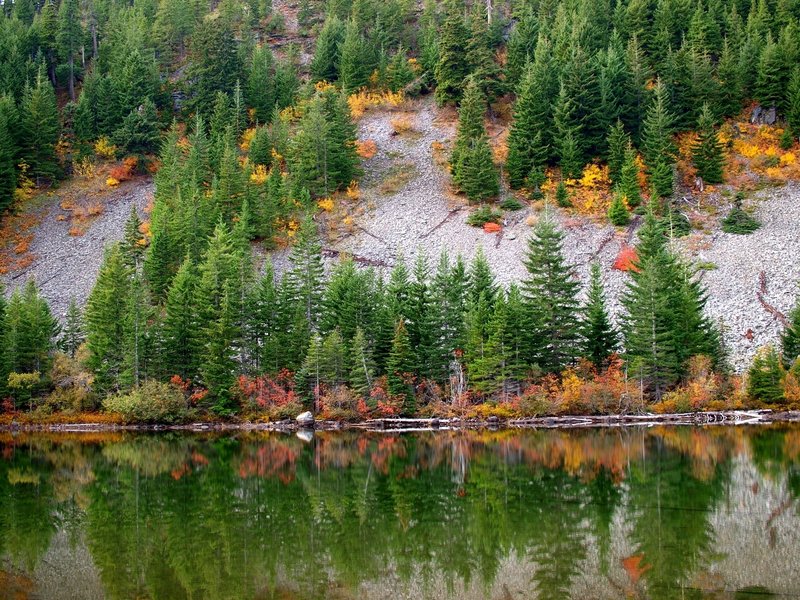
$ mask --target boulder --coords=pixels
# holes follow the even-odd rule
[[[305,411],[296,417],[296,420],[299,425],[303,427],[313,427],[314,423],[314,417],[310,411]]]
[[[775,106],[765,108],[759,105],[756,105],[751,113],[750,122],[752,124],[765,125],[774,125],[777,121],[777,111]]]

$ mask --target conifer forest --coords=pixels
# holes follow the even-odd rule
[[[770,303],[764,271],[756,297],[779,332],[743,363],[731,360],[731,326],[708,311],[718,300],[706,282],[717,265],[694,261],[680,244],[703,232],[743,241],[768,225],[752,198],[763,189],[790,189],[800,175],[800,0],[295,0],[3,0],[0,7],[0,230],[15,265],[0,257],[5,288],[0,301],[0,419],[80,418],[97,421],[166,424],[205,419],[279,421],[306,412],[334,422],[391,417],[522,417],[800,407],[800,305],[783,312]],[[380,174],[369,160],[381,149],[360,128],[360,119],[379,110],[391,116],[390,137],[431,152],[452,210],[486,240],[470,257],[445,246],[417,248],[411,257],[394,248],[391,264],[329,249],[331,230],[352,229],[363,188],[378,179],[386,203],[414,170],[407,166]],[[56,311],[41,279],[25,275],[26,215],[64,200],[65,190],[90,189],[110,194],[153,182],[147,206],[132,206],[122,231],[107,238],[91,293]],[[613,265],[589,251],[579,273],[566,233],[580,219],[624,244]],[[493,254],[510,222],[525,228],[518,279],[500,276]],[[453,135],[430,144],[407,120],[421,106]],[[788,266],[782,278],[794,303],[797,273]],[[103,222],[103,202],[80,217]],[[625,280],[609,293],[611,269]],[[78,240],[86,231],[74,220],[69,235]]]

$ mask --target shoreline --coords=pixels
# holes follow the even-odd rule
[[[289,420],[262,423],[256,422],[224,422],[202,421],[185,424],[130,424],[99,422],[50,423],[14,422],[0,424],[0,432],[7,433],[59,432],[64,433],[127,432],[186,432],[193,433],[216,432],[238,432],[261,431],[265,432],[362,431],[397,433],[427,431],[452,431],[486,429],[518,429],[563,429],[661,426],[766,425],[777,423],[800,423],[800,411],[760,409],[683,413],[658,414],[654,413],[583,416],[576,415],[505,419],[490,417],[484,419],[444,418],[394,418],[374,419],[358,422],[316,420],[312,423]]]

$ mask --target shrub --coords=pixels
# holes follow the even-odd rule
[[[125,423],[152,423],[168,424],[182,422],[188,417],[187,402],[182,391],[175,386],[153,380],[149,380],[137,387],[126,393],[120,393],[106,398],[103,402],[103,408],[108,412],[119,413]]]
[[[264,376],[252,378],[243,375],[238,378],[238,394],[240,398],[243,413],[248,416],[264,416],[271,420],[292,419],[305,410],[294,388],[294,379],[292,373],[284,369],[274,377]]]
[[[563,208],[567,208],[572,206],[569,193],[566,186],[562,180],[558,185],[556,189],[555,199],[558,206]]]
[[[86,350],[82,347],[74,359],[63,353],[56,353],[50,375],[54,389],[46,398],[43,406],[49,412],[68,412],[77,413],[96,409],[96,399],[92,391],[93,375],[82,367],[81,360],[86,358]]]
[[[509,211],[517,211],[523,209],[525,205],[521,202],[515,198],[511,197],[503,201],[499,206],[501,209]]]
[[[356,421],[368,415],[369,409],[363,398],[355,394],[348,387],[339,385],[328,391],[321,396],[318,402],[318,411],[324,419],[343,421]]]
[[[613,265],[614,269],[622,271],[637,271],[636,264],[638,260],[638,256],[635,247],[625,245],[621,248]]]
[[[755,231],[760,227],[760,223],[752,216],[744,210],[736,205],[722,221],[722,230],[727,233],[743,235],[749,234]]]
[[[494,223],[499,224],[502,219],[502,213],[488,206],[482,206],[471,213],[467,219],[467,224],[476,227],[482,227],[487,223]]]
[[[630,216],[624,200],[620,195],[616,195],[613,200],[609,208],[607,213],[609,220],[614,226],[621,227],[627,225],[630,221]]]

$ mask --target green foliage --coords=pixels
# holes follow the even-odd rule
[[[145,98],[142,104],[127,115],[120,126],[114,133],[113,140],[118,147],[128,153],[142,155],[153,153],[160,147],[160,132],[158,122],[158,117],[155,106],[149,98]]]
[[[630,215],[624,201],[623,196],[616,193],[608,209],[608,217],[610,222],[617,227],[622,227],[627,225],[630,221]]]
[[[702,109],[697,128],[698,136],[692,147],[692,159],[698,175],[705,183],[712,184],[722,183],[724,179],[724,155],[723,148],[715,128],[714,119],[708,104],[704,104]]]
[[[747,235],[759,229],[761,225],[759,221],[749,213],[738,206],[734,206],[728,214],[722,221],[722,230],[727,233],[743,235]]]
[[[141,424],[166,424],[181,423],[188,418],[187,402],[181,390],[170,384],[150,380],[126,393],[121,393],[110,396],[104,400],[102,404],[105,411],[119,414],[126,423]]]
[[[471,212],[466,221],[470,225],[474,227],[482,227],[487,223],[501,223],[503,214],[490,206],[484,205]]]
[[[192,37],[188,77],[192,84],[189,105],[197,112],[208,111],[217,92],[232,93],[237,81],[242,80],[242,64],[233,31],[229,24],[214,20],[205,20],[197,26]]]
[[[85,331],[82,313],[76,302],[74,297],[72,297],[66,314],[64,326],[59,341],[59,348],[71,358],[75,357],[76,353],[85,340]]]
[[[784,366],[788,369],[800,356],[800,302],[796,301],[795,305],[788,316],[788,322],[781,335],[781,352]]]
[[[769,404],[782,402],[784,398],[782,382],[785,372],[778,353],[774,347],[768,346],[758,351],[747,374],[747,393],[750,398]]]
[[[435,69],[436,89],[435,94],[437,102],[441,105],[446,103],[457,102],[461,99],[464,79],[468,74],[469,65],[465,59],[468,40],[468,32],[465,25],[463,13],[463,4],[458,0],[448,0],[446,7],[446,16],[437,40],[438,58]]]
[[[413,384],[413,374],[415,370],[414,360],[408,334],[402,318],[397,321],[394,336],[386,367],[388,392],[402,400],[402,406],[403,414],[412,415],[415,410],[415,400]]]
[[[569,192],[563,180],[558,183],[556,188],[555,197],[556,203],[559,207],[566,208],[571,207],[572,205]]]
[[[528,357],[531,364],[536,364],[546,373],[558,373],[578,354],[578,284],[572,277],[572,267],[565,261],[562,250],[564,234],[557,229],[550,218],[545,217],[538,222],[528,242],[528,248],[524,262],[527,273],[522,286],[528,321],[525,325],[529,339]]]
[[[659,197],[664,197],[672,194],[674,182],[674,149],[671,137],[674,118],[668,108],[667,90],[665,84],[659,80],[655,86],[653,99],[648,109],[643,123],[642,142],[642,150],[647,174],[654,193]]]
[[[508,197],[499,204],[500,208],[507,211],[518,211],[523,209],[526,206],[516,198],[512,197]]]
[[[339,72],[340,50],[345,32],[345,26],[340,19],[334,15],[327,18],[317,38],[315,52],[310,67],[310,72],[314,81],[323,81],[334,82],[338,78]]]
[[[602,368],[606,363],[609,356],[617,350],[619,341],[619,335],[612,323],[607,309],[600,265],[594,261],[591,268],[591,277],[586,301],[582,310],[581,321],[581,351],[583,356],[590,360],[598,368]]]
[[[37,179],[54,180],[62,173],[54,149],[60,134],[59,118],[54,90],[41,68],[34,82],[26,86],[20,108],[20,129],[19,136],[21,158],[30,166],[30,174]]]

